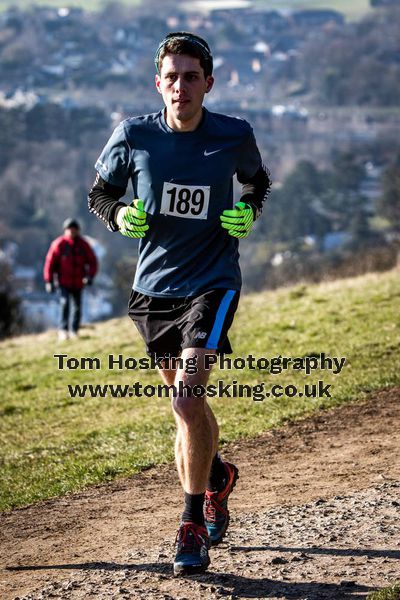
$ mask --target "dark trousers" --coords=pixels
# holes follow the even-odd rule
[[[71,329],[73,332],[77,332],[80,326],[81,314],[81,298],[82,290],[78,289],[73,289],[60,286],[60,312],[59,329],[67,331],[69,327],[69,322],[70,314],[71,312]]]

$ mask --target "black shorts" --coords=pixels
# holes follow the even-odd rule
[[[208,348],[216,351],[220,354],[233,352],[227,334],[232,322],[239,300],[240,292],[221,288],[208,291],[192,297],[178,298],[163,298],[149,296],[133,290],[130,297],[128,314],[132,319],[145,342],[148,355],[160,356],[179,356],[182,350],[186,348]]]

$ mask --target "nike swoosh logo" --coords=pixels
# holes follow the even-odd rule
[[[205,150],[204,152],[204,156],[206,156],[206,157],[216,153],[222,150],[220,149],[216,149],[218,150],[210,151]]]

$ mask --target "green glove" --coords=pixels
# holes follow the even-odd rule
[[[117,214],[116,220],[120,233],[125,236],[132,238],[143,238],[150,227],[146,224],[147,213],[144,210],[144,204],[142,200],[135,199],[131,205],[120,209]]]
[[[221,222],[221,226],[228,231],[231,236],[239,238],[244,238],[248,236],[252,228],[253,222],[253,210],[249,205],[243,202],[237,202],[234,209],[229,210],[224,210],[220,216]]]

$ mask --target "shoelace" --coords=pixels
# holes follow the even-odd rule
[[[205,503],[205,516],[207,521],[212,523],[216,523],[218,517],[217,512],[222,513],[222,516],[225,517],[227,512],[221,504],[216,500],[210,496],[206,496]]]
[[[180,553],[191,553],[195,550],[200,546],[205,543],[205,541],[198,532],[195,527],[191,522],[187,524],[183,524],[177,533],[176,540],[175,540],[178,545]]]

